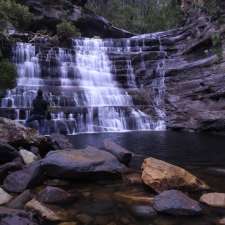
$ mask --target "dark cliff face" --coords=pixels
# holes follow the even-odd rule
[[[80,29],[82,35],[88,37],[99,36],[103,38],[123,38],[132,36],[132,34],[127,31],[114,27],[111,23],[104,18],[96,15],[92,12],[84,7],[86,2],[87,1],[75,0],[71,1],[69,0],[57,1],[35,0],[22,0],[21,2],[25,5],[29,6],[30,10],[35,16],[34,22],[32,28],[35,31],[41,29],[45,29],[49,31],[55,31],[56,26],[60,21],[65,20],[71,21],[73,23]]]
[[[194,20],[188,25],[182,28],[180,35],[171,38],[175,40],[174,47],[177,48],[177,52],[169,57],[166,63],[166,101],[167,125],[170,128],[175,129],[199,131],[225,131],[225,74],[224,45],[224,26],[219,26],[214,22],[213,24],[205,15],[199,18]]]

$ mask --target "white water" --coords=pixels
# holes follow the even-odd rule
[[[156,72],[159,73],[159,78],[155,79],[152,84],[154,96],[153,102],[158,119],[151,117],[140,110],[134,103],[132,98],[120,82],[119,78],[123,76],[127,79],[126,84],[127,88],[137,88],[135,71],[132,64],[130,39],[122,40],[122,45],[113,40],[89,39],[83,39],[73,40],[73,49],[67,49],[59,48],[49,49],[47,53],[31,44],[18,42],[14,50],[13,62],[16,64],[18,73],[17,88],[9,91],[6,96],[1,102],[2,108],[15,108],[15,114],[14,119],[24,121],[28,118],[31,105],[38,88],[42,88],[52,107],[52,121],[48,122],[48,127],[46,132],[63,132],[69,134],[73,134],[87,132],[120,132],[136,130],[165,130],[165,115],[163,110],[165,85],[164,82],[164,67],[163,60],[159,61]],[[115,64],[114,59],[110,59],[110,54],[121,57],[126,54],[126,58],[120,69],[122,74],[118,73]],[[142,47],[145,47],[143,41],[143,46],[138,46],[135,51],[142,52]],[[145,67],[144,59],[141,65]]]

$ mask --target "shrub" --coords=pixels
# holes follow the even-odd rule
[[[64,21],[60,23],[57,26],[57,35],[58,35],[60,39],[64,39],[73,38],[71,37],[79,36],[80,34],[80,33],[72,23],[68,21]]]
[[[32,19],[32,15],[29,11],[28,7],[27,7],[15,2],[14,0],[0,0],[0,16],[2,19],[3,20],[8,21],[14,25],[17,28],[25,29],[28,28],[31,23]]]
[[[15,65],[14,65],[7,60],[6,59],[2,59],[4,60],[0,61],[0,90],[2,90],[11,89],[15,87],[16,83],[17,72],[16,69]]]

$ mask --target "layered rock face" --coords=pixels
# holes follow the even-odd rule
[[[167,127],[175,129],[179,129],[205,131],[224,131],[225,123],[224,108],[225,110],[224,96],[225,92],[224,85],[225,70],[224,69],[224,27],[218,27],[214,24],[209,22],[206,17],[201,17],[190,24],[187,29],[174,39],[178,38],[175,44],[178,51],[177,53],[171,56],[167,63],[166,96]]]

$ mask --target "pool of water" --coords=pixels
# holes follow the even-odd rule
[[[200,167],[217,166],[225,166],[225,137],[216,135],[207,134],[203,134],[175,132],[131,132],[129,133],[110,133],[88,134],[84,134],[70,137],[73,143],[76,148],[83,148],[88,145],[95,146],[99,148],[103,147],[103,140],[107,138],[111,139],[118,144],[139,155],[145,157],[154,157],[171,162],[183,165],[184,166],[196,166]]]
[[[167,161],[181,166],[187,169],[202,179],[211,186],[212,190],[218,192],[225,192],[225,137],[207,134],[183,133],[175,132],[134,132],[130,133],[115,133],[93,134],[84,134],[70,137],[76,149],[85,148],[88,144],[99,148],[103,147],[103,140],[108,138],[135,153],[134,160],[132,164],[133,169],[140,173],[141,165],[144,158],[153,157]],[[142,185],[130,184],[120,180],[114,181],[80,184],[75,184],[70,187],[70,190],[74,189],[75,192],[80,192],[79,196],[83,196],[79,200],[74,206],[81,214],[89,215],[93,220],[92,224],[107,225],[107,224],[118,225],[196,225],[209,225],[216,224],[215,221],[220,218],[225,217],[225,210],[206,209],[207,213],[198,217],[174,217],[158,215],[154,218],[148,219],[141,219],[136,217],[131,211],[131,204],[118,201],[117,194],[121,194],[139,196],[154,196],[154,193]],[[190,194],[198,201],[200,193]]]

